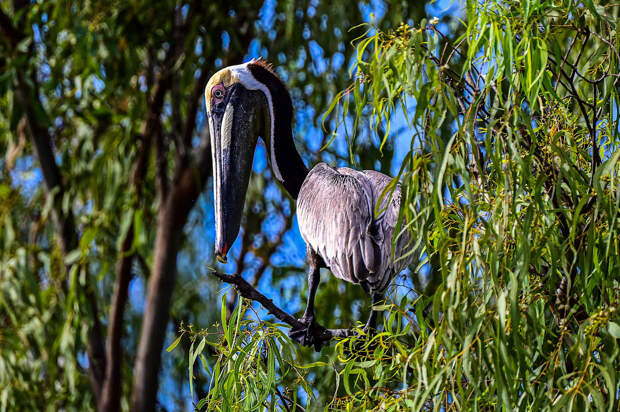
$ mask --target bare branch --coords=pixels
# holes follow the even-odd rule
[[[581,48],[575,61],[574,64],[570,64],[573,69],[573,71],[571,75],[571,79],[574,78],[575,73],[578,72],[577,67],[585,49],[585,47],[589,39],[590,35],[590,31],[586,29],[585,30],[585,38],[581,44]]]
[[[258,302],[266,309],[278,319],[295,329],[301,329],[305,327],[303,323],[274,304],[272,300],[260,293],[241,276],[237,274],[232,275],[224,274],[217,272],[210,273],[224,282],[235,286],[236,292],[243,297]],[[345,338],[352,335],[354,331],[350,329],[327,329],[319,326],[311,328],[311,332],[316,342],[323,344],[327,343],[335,338]]]
[[[131,268],[133,254],[129,256],[128,252],[133,242],[134,234],[134,227],[132,223],[123,240],[120,253],[121,257],[117,263],[116,278],[109,316],[107,343],[106,344],[106,355],[107,361],[102,391],[98,406],[98,411],[113,411],[120,410],[121,391],[122,383],[122,352],[121,341],[124,310],[128,299],[128,290],[130,281],[132,277]]]
[[[169,309],[177,272],[176,259],[182,243],[184,226],[190,211],[203,188],[211,167],[211,158],[208,132],[202,135],[203,143],[196,151],[193,162],[188,163],[185,167],[177,168],[169,193],[165,201],[160,207],[153,261],[153,269],[149,281],[145,309],[140,336],[138,351],[135,363],[132,396],[132,411],[150,411],[155,409],[155,405],[158,385],[158,374],[161,363],[161,355],[169,314]]]
[[[156,174],[156,183],[158,190],[160,201],[162,204],[168,195],[167,155],[168,153],[169,143],[168,139],[165,139],[160,130],[155,137],[155,152]]]
[[[593,100],[594,108],[592,116],[592,129],[590,134],[592,150],[591,175],[590,188],[594,187],[593,186],[594,180],[594,176],[596,169],[601,163],[598,145],[596,140],[597,120],[598,122],[596,106],[598,98],[598,87],[595,83],[593,86]]]
[[[578,36],[574,36],[571,41],[567,50],[564,56],[557,75],[556,80],[555,90],[557,91],[557,87],[560,82],[560,80],[564,66],[567,62],[567,60],[572,49],[576,41],[577,37]]]

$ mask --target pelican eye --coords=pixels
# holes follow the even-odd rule
[[[222,83],[213,86],[212,90],[212,94],[214,103],[218,104],[221,103],[224,98],[226,94],[226,90]]]

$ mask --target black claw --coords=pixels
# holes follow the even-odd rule
[[[302,318],[298,320],[304,325],[299,328],[294,328],[289,331],[289,337],[303,346],[312,346],[313,342],[313,337],[311,334],[311,330],[313,319],[308,319]]]
[[[310,327],[306,327],[304,328],[291,330],[288,334],[289,337],[303,346],[312,346],[314,342],[313,341],[313,337],[310,333]]]
[[[293,340],[303,346],[310,347],[314,346],[315,349],[318,353],[326,343],[325,341],[315,339],[315,334],[314,336],[313,331],[321,327],[312,319],[300,318],[299,321],[305,325],[300,328],[294,328],[289,331],[288,336]]]

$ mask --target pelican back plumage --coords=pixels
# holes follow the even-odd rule
[[[410,240],[410,234],[405,230],[399,236],[392,251],[392,241],[397,227],[400,201],[400,186],[396,186],[393,191],[384,193],[391,181],[390,177],[375,171],[359,171],[344,167],[334,168],[324,163],[319,163],[309,173],[302,185],[297,202],[297,215],[300,232],[303,238],[313,251],[319,255],[335,276],[346,281],[361,285],[367,292],[382,293],[387,287],[394,276],[400,272],[410,263],[410,259],[403,258],[403,254]],[[379,213],[375,216],[376,205],[380,200],[381,204],[377,209]]]

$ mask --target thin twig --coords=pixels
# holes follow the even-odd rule
[[[560,68],[557,75],[555,89],[557,92],[557,85],[559,84],[561,76],[561,71],[563,71],[564,66],[566,63],[569,55],[576,41],[577,37],[577,35],[575,35],[572,39],[561,63]]]
[[[585,38],[581,44],[581,48],[575,61],[571,66],[573,69],[573,71],[571,75],[571,80],[573,79],[576,72],[578,72],[579,71],[575,68],[577,67],[585,49],[585,47],[589,39],[590,35],[590,31],[587,29],[585,29]]]
[[[592,155],[592,164],[591,168],[592,180],[597,166],[601,164],[601,160],[599,155],[599,151],[596,139],[597,123],[597,113],[596,106],[598,98],[598,89],[595,84],[593,87],[593,100],[594,108],[593,112],[592,125],[593,129],[591,135]]]
[[[283,405],[287,412],[290,412],[290,407],[289,409],[288,403],[281,392],[277,386],[276,387],[276,392],[278,396],[281,400],[283,404]]]

